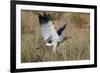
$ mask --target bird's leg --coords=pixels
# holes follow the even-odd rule
[[[53,45],[53,52],[55,52],[56,51],[57,43],[58,42],[54,42]]]

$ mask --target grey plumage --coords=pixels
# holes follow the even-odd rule
[[[46,45],[49,46],[53,46],[53,51],[55,51],[57,46],[58,42],[61,42],[63,39],[62,35],[61,37],[63,30],[64,32],[64,30],[66,26],[66,24],[65,24],[56,31],[53,23],[51,18],[49,14],[46,14],[45,11],[43,15],[38,14],[40,15],[38,15],[40,25],[40,29],[43,37],[46,42]]]

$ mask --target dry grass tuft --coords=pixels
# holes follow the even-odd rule
[[[21,20],[22,25],[21,26],[22,30],[21,35],[21,61],[22,63],[29,62],[39,62],[56,61],[60,61],[77,60],[85,60],[90,59],[90,33],[89,29],[90,31],[89,25],[90,25],[89,21],[90,23],[89,15],[88,13],[82,14],[84,13],[66,13],[62,12],[64,13],[54,12],[46,12],[48,13],[52,16],[54,24],[55,24],[56,29],[58,29],[60,25],[61,27],[64,21],[68,22],[68,25],[64,32],[64,36],[67,38],[64,42],[60,43],[58,47],[57,46],[57,51],[55,53],[52,51],[52,47],[49,47],[45,46],[45,42],[42,37],[41,35],[39,23],[37,16],[38,12],[39,13],[43,14],[41,13],[43,12],[31,11],[22,10],[22,16],[21,14],[22,18]]]

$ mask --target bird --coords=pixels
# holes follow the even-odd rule
[[[43,14],[44,15],[38,14],[39,23],[40,25],[40,29],[42,36],[46,43],[46,46],[53,46],[53,52],[55,52],[58,45],[60,43],[64,40],[64,36],[62,34],[65,29],[67,25],[67,23],[66,23],[62,26],[56,31],[54,24],[50,15],[45,13],[44,11]]]

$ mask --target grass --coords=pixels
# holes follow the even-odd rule
[[[60,14],[60,16],[56,14],[55,20],[54,21],[54,22],[56,29],[60,27],[58,26],[61,26],[61,23],[63,23],[62,17],[69,22],[67,27],[64,32],[64,36],[67,38],[64,42],[60,43],[58,47],[57,48],[56,52],[54,52],[52,51],[52,47],[49,47],[45,46],[45,42],[42,37],[41,35],[39,23],[36,15],[36,11],[35,14],[31,11],[22,11],[22,24],[21,41],[21,61],[22,63],[31,62],[40,62],[57,61],[61,61],[78,60],[85,60],[90,59],[90,32],[88,27],[89,23],[88,22],[86,23],[82,23],[77,21],[83,20],[85,18],[90,16],[86,16],[88,15],[86,14],[83,15],[87,15],[83,17],[83,19],[81,18],[82,16],[82,14],[78,15],[74,13],[61,13],[63,14],[57,13]],[[78,23],[81,23],[82,26],[80,27],[75,27],[75,24],[78,24],[80,26]],[[84,24],[85,28],[83,28],[83,26]],[[51,12],[51,14],[55,14],[53,13]],[[56,18],[57,17],[59,17],[59,19]],[[76,17],[80,17],[78,18],[76,18]],[[70,21],[74,20],[73,21],[73,22]],[[31,27],[32,29],[29,28]],[[74,17],[75,17],[74,19],[73,17]]]

